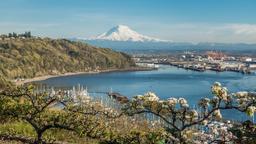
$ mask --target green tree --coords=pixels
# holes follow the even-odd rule
[[[17,37],[18,37],[17,33],[13,32],[12,37],[16,38]]]
[[[33,143],[41,144],[42,143],[46,143],[47,141],[43,139],[43,135],[47,130],[54,129],[62,129],[74,132],[81,136],[97,137],[99,134],[104,132],[104,125],[102,124],[102,120],[104,115],[100,115],[100,106],[96,107],[96,105],[76,105],[78,104],[71,101],[63,101],[62,94],[58,94],[50,97],[48,93],[42,93],[38,94],[34,93],[33,87],[32,85],[27,87],[18,88],[2,91],[0,94],[0,119],[2,120],[6,119],[11,120],[19,120],[24,122],[32,126],[37,135]],[[58,108],[57,104],[62,104],[66,106],[63,108]],[[28,138],[27,142],[31,143]]]

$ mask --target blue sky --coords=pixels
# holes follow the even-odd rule
[[[116,25],[121,24],[128,26],[140,33],[150,36],[167,40],[171,40],[179,42],[227,42],[236,43],[240,42],[249,43],[256,43],[256,0],[39,0],[7,0],[0,3],[0,33],[17,32],[21,32],[31,30],[34,35],[45,36],[56,38],[89,37],[94,36],[104,32]]]

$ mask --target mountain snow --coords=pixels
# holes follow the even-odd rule
[[[108,31],[102,34],[95,37],[88,39],[91,40],[101,40],[118,41],[124,41],[141,42],[168,42],[168,41],[150,37],[140,34],[137,32],[133,30],[127,26],[123,25],[119,25],[112,28]]]

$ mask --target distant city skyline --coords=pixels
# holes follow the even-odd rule
[[[41,1],[33,0],[10,0],[6,1],[2,1],[0,7],[0,12],[1,16],[0,23],[0,34],[12,32],[20,33],[26,31],[31,31],[33,35],[56,38],[68,38],[81,37],[88,38],[102,33],[117,25],[121,24],[126,25],[138,32],[145,35],[175,42],[191,42],[195,43],[202,42],[242,43],[256,43],[256,0],[131,0],[127,1],[117,0],[110,0],[106,1],[100,0],[45,0]]]

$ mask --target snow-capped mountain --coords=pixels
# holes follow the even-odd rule
[[[117,41],[121,41],[142,42],[168,42],[168,41],[155,38],[154,38],[147,36],[141,34],[133,30],[127,26],[123,25],[119,25],[112,28],[108,31],[95,37],[88,39],[86,40],[100,40]]]
[[[147,36],[141,34],[131,29],[127,26],[123,25],[119,25],[112,28],[108,31],[107,32],[92,38],[70,38],[70,40],[83,42],[86,43],[99,47],[111,48],[115,50],[127,52],[139,50],[165,50],[163,51],[170,50],[180,50],[184,51],[191,50],[242,50],[255,49],[256,45],[256,44],[239,44],[217,43],[197,43],[197,44],[186,42],[175,42],[154,38]]]

